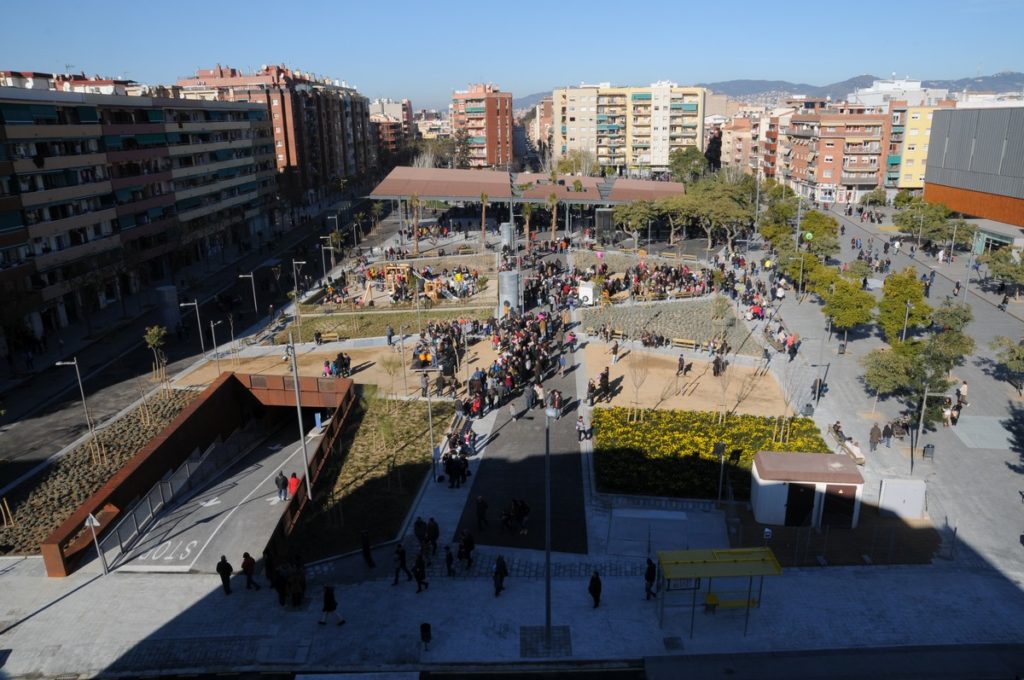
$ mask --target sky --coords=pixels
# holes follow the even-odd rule
[[[435,0],[372,2],[332,0],[176,0],[172,2],[36,0],[4,3],[4,39],[0,43],[0,70],[65,71],[123,77],[150,84],[166,83],[219,63],[247,71],[272,62],[348,82],[369,97],[409,98],[416,109],[446,107],[452,92],[472,82],[491,82],[517,97],[583,82],[641,86],[662,79],[685,85],[736,79],[777,79],[821,85],[868,73],[881,77],[956,78],[1024,70],[1021,28],[1024,24],[1024,0],[859,0],[848,3],[659,0],[605,2],[601,0]]]

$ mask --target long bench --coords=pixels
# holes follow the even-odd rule
[[[321,336],[320,339],[321,343],[334,342],[340,341],[341,337],[338,332],[334,331],[329,331],[325,332],[321,332]]]
[[[671,338],[671,346],[696,351],[700,349],[701,343],[692,339],[678,338]]]
[[[706,613],[716,613],[717,609],[738,609],[757,608],[760,602],[755,598],[726,599],[722,600],[714,592],[710,592],[705,595],[704,607]]]

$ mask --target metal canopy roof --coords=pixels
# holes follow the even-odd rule
[[[371,193],[369,197],[378,200],[405,200],[414,194],[423,200],[479,202],[481,194],[486,193],[490,202],[507,202],[512,196],[512,186],[517,186],[516,202],[545,203],[551,194],[555,193],[560,204],[593,205],[611,205],[642,200],[655,200],[685,193],[685,186],[679,183],[645,180],[559,175],[555,184],[548,176],[535,173],[510,173],[506,171],[403,167],[395,167],[389,174]]]
[[[657,552],[661,573],[668,579],[718,578],[781,575],[782,569],[770,548],[758,548],[726,549],[717,550],[709,549],[678,551],[661,551]]]

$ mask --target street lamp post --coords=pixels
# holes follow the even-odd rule
[[[55,366],[74,366],[78,385],[80,390],[80,394],[86,422],[95,454],[99,455],[99,446],[91,417],[88,409],[79,367],[77,356],[70,360],[56,361]]]
[[[905,303],[905,317],[904,324],[901,336],[901,342],[905,341],[908,325],[909,318],[909,314],[911,307],[911,303],[908,299]]]
[[[258,317],[258,304],[257,300],[255,284],[254,279],[254,272],[247,274],[239,274],[237,278],[242,279],[248,278],[251,283],[252,292],[254,307],[254,312]]]
[[[550,654],[551,646],[551,484],[550,461],[550,420],[558,417],[558,411],[553,407],[546,407],[545,412],[545,638],[546,648]]]
[[[326,283],[327,273],[325,255],[324,251],[325,247],[325,243],[321,243],[320,246],[322,266],[323,275],[324,283]],[[322,241],[329,241],[329,236],[321,236],[318,238]]]
[[[303,422],[299,385],[299,378],[296,359],[296,350],[291,333],[289,333],[289,343],[286,349],[286,353],[290,357],[297,412],[299,431],[303,457],[307,495],[309,500],[313,499],[306,440]]]
[[[405,358],[404,341],[405,330],[409,327],[405,325],[400,325],[399,332],[400,337],[399,342],[401,350],[401,356],[403,375],[404,396],[408,397],[409,393],[407,379],[407,366]]]
[[[210,320],[211,337],[213,346],[213,353],[216,364],[217,375],[220,376],[220,368],[218,346],[215,334],[215,327],[224,322],[220,321],[216,321]]]
[[[194,300],[193,302],[183,303],[179,303],[179,308],[188,307],[194,307],[197,320],[197,333],[198,333],[201,345],[201,350],[205,357],[205,343],[203,335],[199,311],[198,301]]]
[[[335,265],[336,261],[336,248],[330,245],[326,245],[321,247],[322,260],[323,258],[323,251],[330,251],[332,254],[332,270]],[[327,276],[325,271],[325,280],[324,282],[326,286],[326,280]]]
[[[300,261],[292,260],[293,270],[294,296],[295,313],[297,328],[298,341],[302,343],[301,324],[301,312],[299,294],[299,290],[298,271],[303,265],[308,264],[304,261]]]

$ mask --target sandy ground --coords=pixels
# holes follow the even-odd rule
[[[785,399],[773,375],[761,375],[753,368],[731,365],[722,379],[713,377],[711,363],[706,357],[691,359],[693,367],[685,377],[675,375],[678,355],[642,352],[620,352],[618,364],[612,364],[607,344],[590,342],[584,350],[589,376],[596,378],[604,367],[609,367],[610,383],[621,377],[620,389],[610,402],[613,406],[631,407],[637,398],[641,407],[677,410],[712,411],[721,409],[723,397],[722,386],[725,385],[725,403],[734,413],[767,416],[781,415],[786,412]],[[638,397],[635,391],[631,366],[638,367],[647,365],[647,376],[640,387]]]

